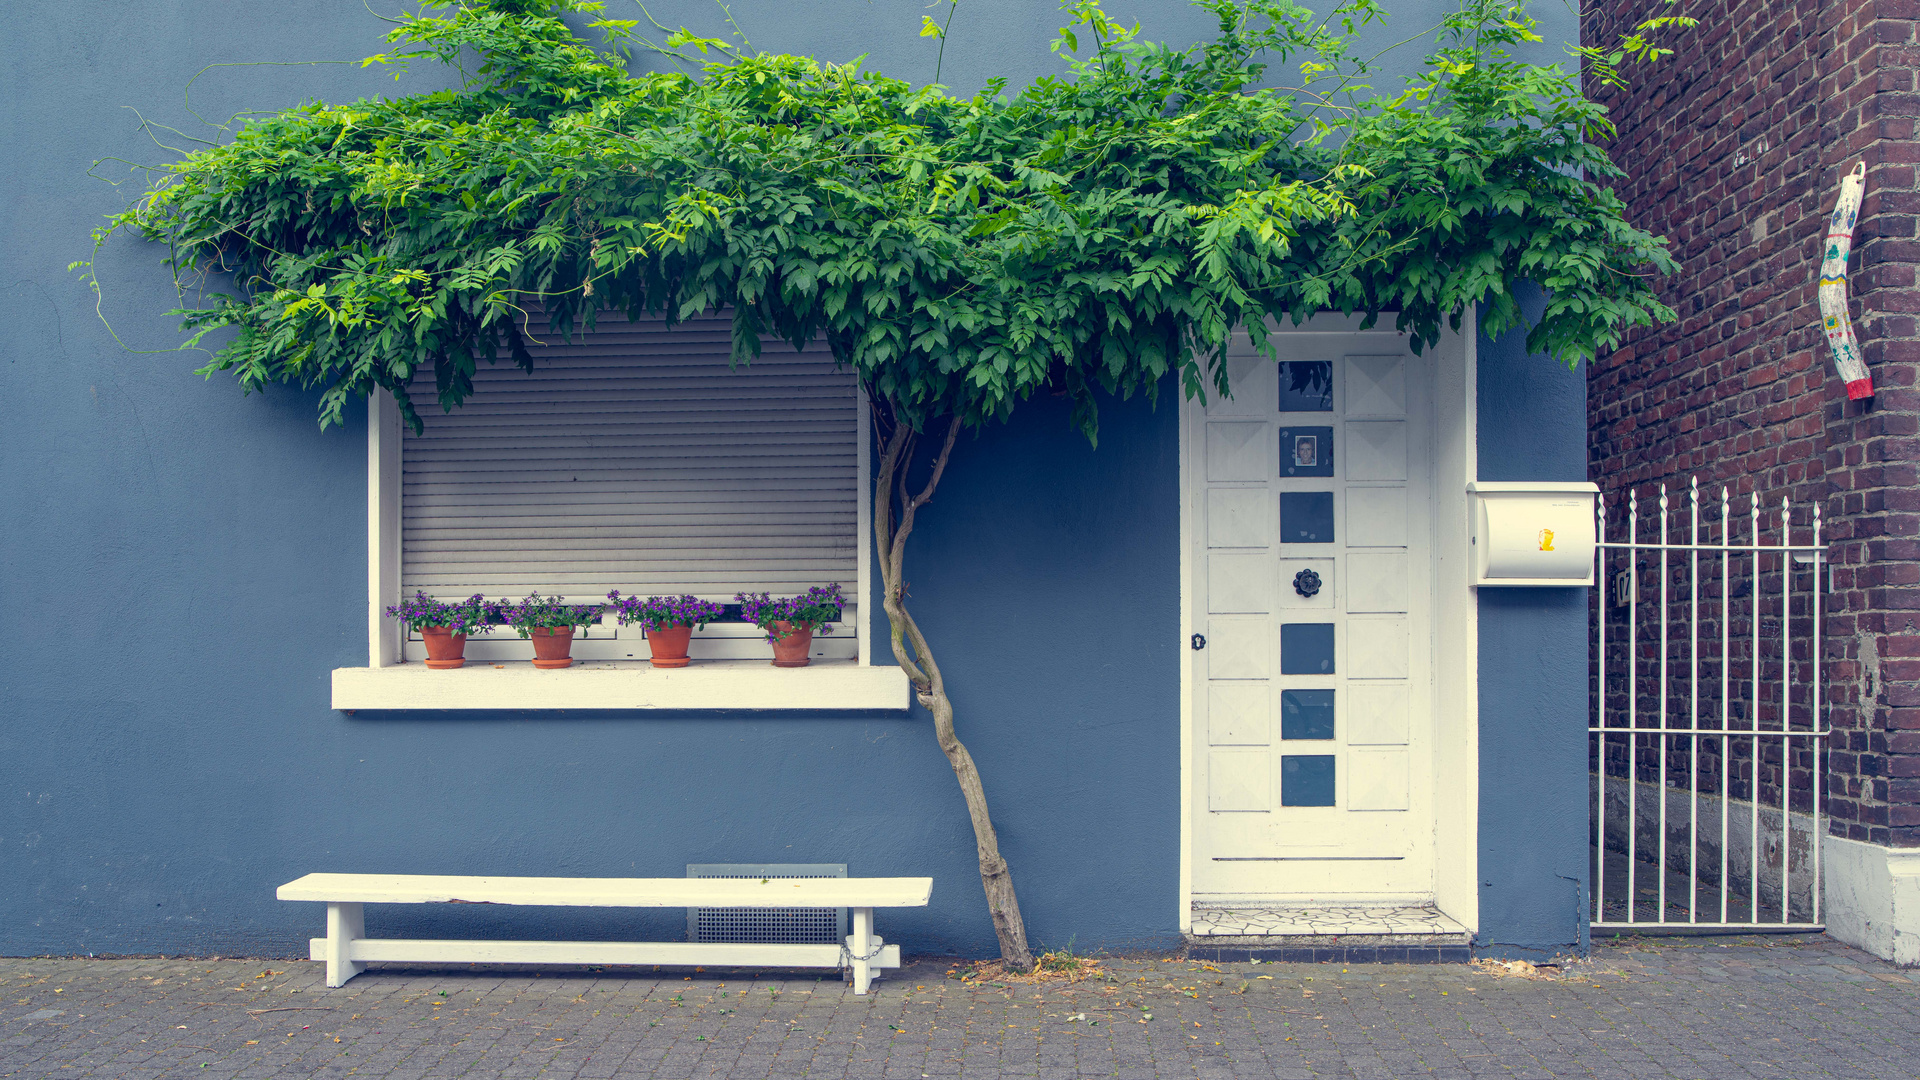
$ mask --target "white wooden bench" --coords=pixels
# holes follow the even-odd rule
[[[327,937],[310,939],[310,959],[327,963],[327,986],[338,987],[360,972],[368,961],[640,964],[694,966],[752,966],[851,969],[855,994],[866,994],[876,969],[900,967],[899,946],[886,944],[873,931],[873,908],[926,906],[932,878],[716,879],[476,877],[315,873],[278,887],[279,900],[327,902]],[[366,938],[363,905],[369,903],[472,903],[548,906],[653,907],[850,908],[852,932],[842,944],[429,940]]]

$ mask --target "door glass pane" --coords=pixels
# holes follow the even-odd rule
[[[1312,675],[1333,674],[1335,670],[1335,626],[1330,623],[1295,623],[1281,625],[1281,673],[1285,675]]]
[[[1282,738],[1288,740],[1331,740],[1335,734],[1334,705],[1335,690],[1288,690],[1282,692]]]
[[[1279,412],[1331,412],[1333,407],[1331,381],[1332,365],[1330,361],[1292,361],[1279,363]]]
[[[1283,477],[1332,477],[1334,473],[1333,429],[1329,427],[1293,427],[1279,429],[1279,475]]]
[[[1280,494],[1281,539],[1282,543],[1331,543],[1335,541],[1334,510],[1333,492],[1284,492]]]
[[[1282,760],[1282,806],[1335,806],[1335,758],[1331,755],[1283,755]]]

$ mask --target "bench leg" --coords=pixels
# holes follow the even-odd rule
[[[879,944],[873,933],[872,908],[852,908],[852,932],[846,943],[851,957],[854,994],[863,996],[868,992],[873,976],[873,966],[870,959],[865,959],[878,950]]]
[[[347,981],[364,970],[364,964],[349,960],[350,943],[365,936],[363,904],[358,903],[328,903],[327,933],[325,956],[327,965],[327,986],[340,987]]]

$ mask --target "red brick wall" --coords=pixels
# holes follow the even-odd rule
[[[1702,20],[1694,31],[1668,34],[1677,55],[1656,66],[1631,69],[1631,90],[1593,89],[1619,127],[1607,150],[1628,175],[1616,185],[1635,223],[1668,237],[1682,270],[1659,285],[1678,318],[1595,361],[1589,377],[1590,470],[1612,503],[1632,487],[1645,499],[1662,480],[1678,493],[1696,475],[1715,504],[1722,483],[1734,490],[1737,514],[1753,491],[1770,507],[1792,498],[1801,537],[1818,502],[1836,568],[1828,609],[1825,685],[1833,731],[1828,806],[1835,834],[1903,846],[1920,845],[1920,478],[1920,402],[1913,377],[1920,362],[1916,163],[1920,4],[1910,0],[1707,0],[1683,0],[1679,10]],[[1815,279],[1839,178],[1859,160],[1867,164],[1867,194],[1855,236],[1852,314],[1880,395],[1869,405],[1848,402],[1820,331]],[[1583,21],[1586,44],[1606,46],[1647,16],[1670,12],[1659,0],[1607,0]],[[1810,790],[1813,761],[1796,761],[1795,788]]]

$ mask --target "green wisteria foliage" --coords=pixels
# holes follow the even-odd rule
[[[537,304],[563,334],[610,310],[674,321],[705,309],[732,309],[736,359],[750,362],[765,334],[800,344],[821,336],[895,418],[920,429],[937,417],[983,425],[1038,391],[1070,394],[1083,430],[1096,434],[1095,392],[1151,395],[1176,371],[1187,395],[1229,390],[1222,355],[1229,336],[1329,310],[1390,319],[1422,346],[1477,302],[1492,333],[1522,324],[1513,286],[1531,279],[1549,292],[1545,316],[1529,327],[1528,347],[1572,364],[1612,345],[1627,328],[1672,317],[1651,292],[1648,275],[1672,268],[1662,241],[1630,226],[1604,180],[1617,171],[1589,138],[1610,129],[1562,68],[1520,63],[1511,50],[1537,38],[1520,8],[1475,0],[1451,20],[1425,74],[1403,87],[1373,88],[1346,44],[1359,25],[1383,16],[1372,0],[1347,0],[1329,18],[1278,0],[1197,0],[1219,19],[1216,38],[1184,50],[1148,42],[1089,0],[1065,3],[1061,73],[1013,92],[997,81],[977,96],[677,32],[656,46],[582,0],[465,0],[403,19],[380,63],[484,60],[462,90],[343,105],[311,104],[248,124],[231,140],[161,169],[146,194],[98,235],[129,229],[168,245],[175,274],[196,304],[182,313],[191,332],[236,331],[206,371],[231,370],[248,389],[279,382],[322,389],[321,424],[338,423],[349,400],[386,390],[418,425],[406,387],[430,366],[443,408],[460,404],[479,362],[533,363],[525,319]],[[638,45],[693,58],[689,71],[630,75],[621,52]],[[583,42],[559,16],[590,11],[608,43]],[[1587,51],[1588,77],[1613,77],[1621,55]]]

